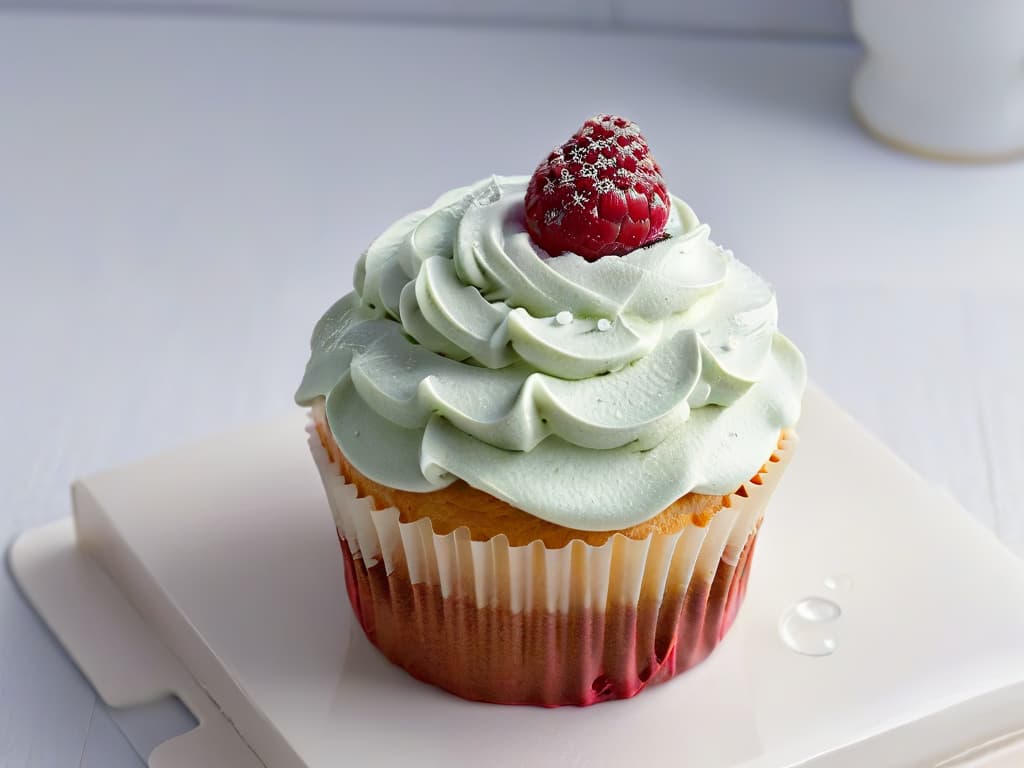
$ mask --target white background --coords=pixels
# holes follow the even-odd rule
[[[1024,523],[1014,491],[1024,477],[1024,368],[1020,330],[1024,325],[1024,166],[945,166],[901,155],[866,139],[849,117],[846,87],[861,53],[852,42],[693,35],[671,30],[622,32],[506,26],[203,15],[190,21],[158,13],[0,14],[0,544],[26,528],[67,514],[70,480],[206,434],[286,412],[304,362],[309,331],[322,309],[348,288],[356,254],[391,220],[448,188],[493,173],[527,172],[591,112],[625,113],[643,125],[672,188],[713,225],[713,235],[777,284],[784,328],[805,351],[814,379],[933,483],[946,488],[1018,553],[1024,554]],[[141,764],[114,719],[143,752],[143,728],[105,710],[4,575],[0,580],[0,766],[128,766]],[[864,524],[884,528],[888,509],[883,499],[863,512]]]

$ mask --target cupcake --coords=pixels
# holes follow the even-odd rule
[[[312,413],[310,447],[322,477],[338,533],[350,603],[367,637],[387,658],[421,680],[471,700],[555,706],[630,697],[697,664],[711,652],[732,624],[743,598],[764,509],[793,452],[806,372],[802,355],[777,329],[777,307],[771,287],[709,237],[709,229],[683,201],[671,195],[637,125],[617,116],[592,117],[528,177],[493,177],[444,194],[431,206],[397,220],[359,258],[352,290],[326,312],[313,331],[311,356],[295,399]]]

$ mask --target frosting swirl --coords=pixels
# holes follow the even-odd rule
[[[311,357],[295,399],[303,405],[325,395],[329,425],[346,457],[366,476],[395,488],[427,492],[461,479],[536,516],[567,527],[586,530],[620,529],[649,519],[686,492],[729,493],[754,474],[774,448],[780,430],[797,422],[805,379],[804,359],[777,329],[777,308],[772,288],[709,238],[709,230],[681,200],[674,199],[665,239],[625,255],[588,262],[572,252],[551,258],[535,248],[525,228],[522,203],[528,177],[494,177],[443,195],[432,207],[403,217],[376,240],[357,263],[354,289],[323,315],[313,332]]]

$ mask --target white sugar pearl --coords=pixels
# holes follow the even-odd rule
[[[611,326],[611,321],[605,318],[602,318],[597,321],[597,329],[602,332],[610,330]]]
[[[557,324],[564,326],[569,324],[573,322],[573,315],[570,311],[564,310],[556,315],[555,319]]]

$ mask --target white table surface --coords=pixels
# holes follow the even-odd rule
[[[308,333],[323,308],[349,288],[354,258],[385,224],[451,186],[493,173],[525,173],[593,111],[621,112],[642,124],[674,192],[688,200],[722,242],[776,283],[784,328],[806,352],[813,376],[835,398],[934,483],[947,488],[1014,550],[1024,556],[1024,516],[1012,494],[1024,477],[1024,213],[1024,164],[981,167],[941,166],[896,153],[864,137],[849,117],[845,89],[860,53],[854,46],[495,28],[387,25],[0,12],[0,544],[22,530],[68,514],[69,480],[216,431],[286,412],[305,359]],[[7,766],[137,766],[153,731],[180,727],[173,714],[129,718],[105,709],[4,574],[0,581],[0,764]]]

